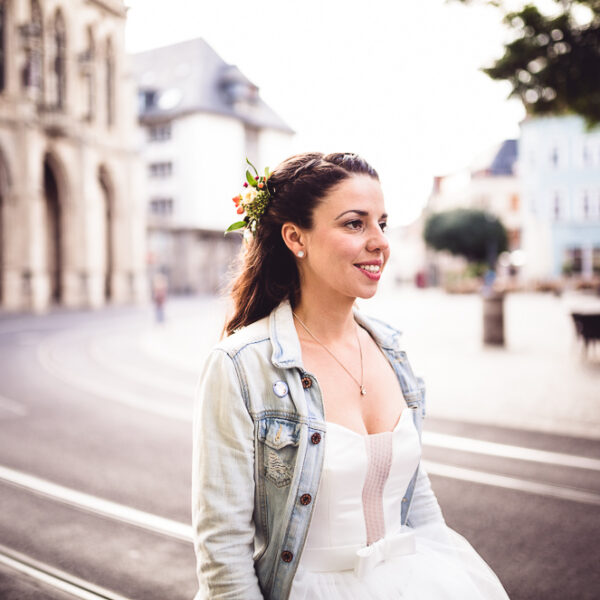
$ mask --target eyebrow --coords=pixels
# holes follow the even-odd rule
[[[355,213],[359,215],[360,216],[368,216],[369,213],[367,211],[356,209],[351,209],[343,212],[334,219],[337,220],[348,213]],[[383,219],[387,219],[389,214],[385,213],[383,214],[382,214],[380,218]]]

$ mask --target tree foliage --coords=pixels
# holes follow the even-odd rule
[[[487,262],[490,267],[494,267],[498,254],[507,249],[507,236],[505,228],[497,217],[483,210],[460,208],[436,213],[430,215],[425,224],[423,236],[427,245],[437,250],[446,250],[455,255],[462,256],[470,262]]]
[[[600,0],[555,0],[559,12],[551,16],[544,15],[534,3],[526,4],[521,10],[505,14],[504,21],[514,34],[513,40],[505,44],[504,55],[483,71],[493,79],[509,81],[512,87],[511,96],[520,97],[530,115],[542,115],[574,113],[583,116],[590,127],[600,122]],[[586,7],[590,15],[588,22],[579,24],[574,15],[576,7]],[[497,0],[486,2],[502,9],[503,2]],[[460,0],[467,3],[471,0]]]

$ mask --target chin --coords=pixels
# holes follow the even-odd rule
[[[378,287],[377,285],[365,289],[357,290],[352,295],[357,298],[366,299],[372,298],[377,293]]]

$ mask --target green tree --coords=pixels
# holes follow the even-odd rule
[[[496,216],[483,210],[459,208],[432,214],[426,220],[423,236],[427,245],[437,250],[446,250],[455,255],[463,256],[468,261],[472,263],[487,263],[490,268],[494,269],[498,254],[507,249],[507,235],[504,226]]]
[[[544,15],[535,4],[531,3],[517,11],[505,13],[504,20],[514,35],[512,41],[506,43],[503,56],[496,60],[494,64],[482,70],[493,79],[509,81],[512,87],[511,96],[520,97],[530,115],[542,115],[575,113],[584,117],[589,127],[600,123],[600,0],[555,0],[558,11],[552,15]],[[502,1],[490,0],[485,3],[504,9]],[[582,8],[587,12],[588,19],[575,18]],[[458,0],[467,4],[473,0]]]

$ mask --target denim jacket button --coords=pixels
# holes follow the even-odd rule
[[[310,377],[306,376],[301,378],[301,380],[303,388],[306,389],[310,388],[312,385],[312,381]]]
[[[311,442],[314,444],[319,444],[321,440],[321,435],[317,432],[316,432],[312,434],[311,438]]]
[[[287,550],[282,552],[281,557],[282,560],[287,563],[291,562],[293,559],[293,555],[289,550],[288,552]]]
[[[300,499],[300,503],[304,506],[308,505],[311,503],[312,499],[311,495],[307,493],[306,493],[302,495]]]

